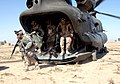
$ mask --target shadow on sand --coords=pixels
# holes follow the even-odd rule
[[[0,71],[4,70],[10,68],[5,66],[0,66]]]

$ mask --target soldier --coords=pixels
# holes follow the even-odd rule
[[[43,38],[44,32],[41,27],[41,25],[40,25],[34,21],[31,22],[32,30],[31,36],[33,41],[35,42],[36,48],[37,49],[40,54],[41,52],[41,47],[43,42]]]
[[[15,32],[17,36],[18,41],[17,42],[18,47],[19,45],[20,51],[22,54],[23,61],[25,65],[25,69],[26,71],[29,70],[29,65],[33,62],[35,65],[35,69],[38,65],[38,63],[35,58],[36,56],[35,47],[30,37],[31,36],[24,35],[22,31],[23,30],[18,30],[20,31],[15,31]]]
[[[14,31],[17,36],[17,41],[12,52],[11,56],[12,56],[14,52],[16,47],[17,47],[18,45],[20,50],[18,51],[20,51],[22,56],[22,60],[24,61],[24,49],[23,49],[21,45],[20,47],[20,41],[22,40],[23,36],[23,31],[21,30],[17,31]]]
[[[55,30],[55,25],[52,25],[51,21],[49,20],[46,22],[48,31],[47,37],[48,35],[47,42],[47,47],[49,48],[54,46],[55,38],[56,31]]]
[[[64,51],[64,47],[65,47],[64,42],[66,39],[66,49],[65,50],[66,50],[66,54],[68,54],[68,55],[72,53],[69,52],[72,40],[73,35],[73,31],[72,26],[69,21],[67,21],[63,18],[62,17],[60,24],[59,22],[58,28],[61,28],[60,37],[61,35],[60,39],[60,43],[61,51],[60,55],[64,55],[65,51]]]
[[[55,47],[55,39],[56,41],[55,37],[56,39],[56,34],[55,25],[52,24],[50,20],[46,20],[48,21],[46,22],[48,31],[47,37],[48,37],[46,42],[48,50],[50,53],[55,55],[56,52]]]
[[[33,21],[31,22],[32,30],[32,31],[36,31],[41,37],[44,35],[44,32],[42,28],[41,29],[41,24],[40,26],[37,22]]]

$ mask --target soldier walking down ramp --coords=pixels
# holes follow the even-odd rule
[[[29,35],[25,34],[27,35],[23,34],[22,30],[18,30],[20,31],[15,31],[15,32],[17,36],[18,41],[17,42],[18,47],[19,45],[20,51],[22,54],[22,58],[25,65],[25,69],[26,71],[29,70],[29,65],[33,64],[31,63],[35,64],[35,69],[38,65],[38,63],[35,58],[36,58],[36,55],[35,46],[31,39]]]

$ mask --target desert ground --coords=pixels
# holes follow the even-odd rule
[[[41,64],[42,68],[38,70],[32,70],[25,72],[24,69],[24,65],[22,61],[21,60],[20,54],[18,48],[16,49],[15,53],[11,59],[9,59],[13,48],[13,46],[9,46],[8,44],[2,45],[0,47],[0,84],[120,84],[120,42],[107,42],[105,45],[108,49],[109,52],[104,56],[96,61],[92,61],[87,63],[79,64],[72,64],[48,66],[49,65],[42,65]]]

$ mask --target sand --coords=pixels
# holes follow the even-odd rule
[[[42,68],[39,70],[32,70],[25,72],[24,69],[24,65],[22,61],[21,60],[20,54],[18,49],[16,49],[16,51],[12,59],[9,59],[13,46],[10,46],[7,44],[0,46],[0,84],[120,84],[120,42],[108,42],[105,44],[108,49],[109,53],[108,53],[103,57],[99,59],[96,61],[92,61],[87,63],[81,64],[75,64],[57,65],[41,65]]]

